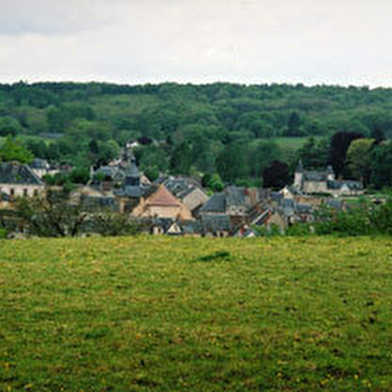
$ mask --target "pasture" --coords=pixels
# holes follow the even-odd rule
[[[320,238],[212,239],[131,237],[127,238],[43,239],[0,242],[0,391],[297,391],[392,391],[392,242],[386,238]]]

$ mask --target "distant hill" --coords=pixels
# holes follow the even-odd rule
[[[376,128],[380,128],[387,134],[392,135],[392,89],[327,86],[306,87],[302,85],[243,85],[224,83],[217,83],[205,85],[180,84],[170,83],[155,85],[150,84],[133,86],[99,83],[48,83],[31,84],[19,83],[11,85],[0,85],[0,115],[14,117],[22,127],[20,131],[32,134],[65,132],[76,118],[109,122],[117,135],[122,131],[131,131],[161,139],[176,132],[185,132],[186,128],[192,125],[202,125],[210,130],[219,129],[220,133],[215,137],[243,137],[256,138],[270,136],[327,135],[338,130],[356,131],[370,134]],[[290,123],[293,113],[297,114],[299,120],[297,124]]]
[[[0,138],[9,135],[36,138],[28,143],[29,149],[37,156],[53,161],[59,161],[85,167],[106,163],[118,154],[120,147],[129,140],[141,137],[148,137],[160,142],[137,154],[142,169],[154,173],[167,170],[178,171],[178,165],[186,175],[191,170],[202,172],[218,172],[227,182],[239,179],[259,181],[266,166],[276,159],[289,163],[291,168],[296,160],[295,151],[304,144],[304,137],[327,138],[339,131],[355,132],[367,136],[381,134],[387,137],[392,137],[392,89],[327,86],[307,87],[303,85],[244,85],[225,83],[201,85],[168,83],[133,86],[99,83],[42,83],[28,84],[22,82],[11,85],[0,85]],[[240,160],[233,163],[225,158],[234,153]],[[181,162],[190,162],[184,170]]]

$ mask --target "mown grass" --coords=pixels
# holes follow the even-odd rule
[[[37,240],[0,242],[0,391],[319,391],[392,391],[392,243],[389,239],[375,238],[338,239],[332,238],[276,238],[241,240],[231,239],[192,239],[140,237],[133,238]]]

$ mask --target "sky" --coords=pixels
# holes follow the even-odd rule
[[[302,83],[307,85],[322,84],[392,86],[392,38],[390,32],[392,17],[392,0],[0,0],[0,82],[33,81],[102,81],[131,84],[164,82],[169,81],[199,83],[222,81],[250,84],[257,83]]]

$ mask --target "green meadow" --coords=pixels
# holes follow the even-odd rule
[[[211,239],[131,237],[127,238],[45,239],[0,242],[0,391],[268,391],[392,391],[392,241],[387,238],[321,238]]]

